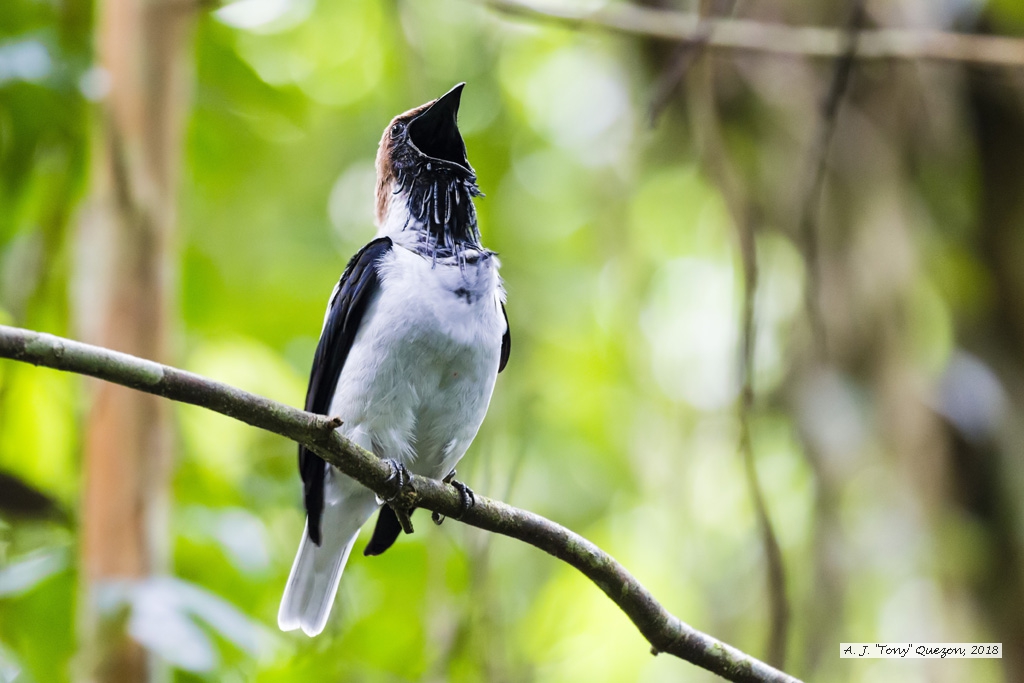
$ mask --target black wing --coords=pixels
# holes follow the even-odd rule
[[[499,367],[498,372],[500,373],[506,366],[509,358],[511,347],[511,340],[510,327],[504,305],[502,303],[502,310],[506,325],[506,330],[502,338]]]
[[[380,284],[376,266],[380,258],[392,249],[392,240],[386,236],[367,244],[350,260],[332,296],[325,322],[315,354],[304,409],[317,414],[327,414],[342,370],[370,299]],[[299,467],[304,487],[304,504],[307,512],[309,538],[318,546],[321,540],[320,525],[323,508],[325,467],[324,461],[300,444],[299,449]]]

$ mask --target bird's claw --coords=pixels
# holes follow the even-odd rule
[[[414,533],[411,517],[412,508],[405,507],[396,503],[411,480],[411,475],[404,464],[391,458],[382,460],[390,467],[391,471],[386,483],[392,486],[394,491],[391,495],[380,499],[393,509],[404,533],[409,534]]]
[[[381,499],[385,502],[391,504],[400,496],[411,478],[409,471],[404,464],[391,458],[382,460],[391,468],[391,473],[386,481],[387,484],[393,486],[394,493]]]
[[[467,511],[475,505],[475,494],[468,486],[458,480],[452,479],[449,483],[460,493],[460,511],[458,516],[453,519],[461,520]]]
[[[468,486],[454,478],[456,473],[453,469],[442,481],[452,486],[459,492],[460,498],[460,511],[457,517],[452,517],[457,520],[461,520],[467,511],[476,504],[475,494]],[[437,525],[441,525],[446,517],[435,511],[431,515],[432,521]]]

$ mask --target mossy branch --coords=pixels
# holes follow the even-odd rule
[[[306,445],[325,460],[379,494],[392,494],[391,467],[336,432],[337,422],[326,416],[312,414],[182,370],[114,351],[24,329],[0,326],[0,357],[98,378],[176,401],[206,408]],[[642,584],[611,556],[580,535],[538,515],[477,494],[475,505],[464,514],[460,522],[526,542],[575,567],[605,592],[618,605],[652,646],[652,652],[672,654],[731,681],[747,683],[799,683],[796,679],[740,651],[693,628],[666,610]],[[460,513],[460,497],[454,488],[439,481],[414,475],[403,495],[404,502],[453,518]]]

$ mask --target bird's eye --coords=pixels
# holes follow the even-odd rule
[[[403,122],[399,121],[392,125],[392,134],[395,135],[401,134],[405,129],[407,125]]]

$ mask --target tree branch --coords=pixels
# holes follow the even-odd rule
[[[335,421],[326,416],[312,414],[188,372],[129,355],[33,331],[0,325],[0,357],[94,377],[169,399],[206,408],[304,444],[335,467],[381,495],[391,493],[390,468],[377,457],[338,434]],[[538,515],[477,495],[475,504],[460,519],[464,523],[526,542],[575,567],[605,592],[618,605],[651,644],[653,653],[669,653],[737,683],[800,683],[796,679],[689,626],[670,613],[622,565],[587,539]],[[460,498],[455,489],[441,482],[413,475],[410,486],[402,494],[404,502],[453,518],[460,513]]]
[[[592,11],[584,7],[555,6],[522,0],[479,0],[482,4],[507,13],[537,20],[552,21],[569,25],[598,27],[621,33],[687,43],[700,43],[708,49],[727,49],[803,57],[841,58],[847,50],[848,32],[841,29],[805,26],[800,27],[731,18],[703,19],[695,14],[616,3]],[[1009,66],[1024,66],[1024,40],[999,36],[987,36],[928,30],[883,28],[863,31],[858,36],[856,59],[860,60],[913,59]]]
[[[820,210],[827,172],[829,151],[838,120],[838,115],[850,82],[855,60],[859,52],[866,15],[864,0],[852,0],[852,8],[847,30],[847,43],[844,53],[836,60],[828,91],[822,103],[820,124],[812,143],[809,168],[803,194],[798,232],[801,239],[807,271],[804,293],[805,306],[818,356],[823,359],[827,357],[828,349],[827,333],[820,299],[822,270],[819,242],[819,228]]]
[[[701,161],[718,186],[734,224],[742,266],[744,287],[740,332],[739,375],[742,381],[739,405],[739,449],[763,547],[769,603],[769,623],[766,660],[777,668],[784,666],[788,638],[790,609],[786,589],[786,574],[784,561],[757,471],[750,425],[754,415],[753,360],[755,344],[755,308],[758,283],[758,264],[756,246],[756,233],[761,211],[753,204],[744,189],[726,146],[718,110],[713,64],[705,60],[696,71],[688,99]]]

